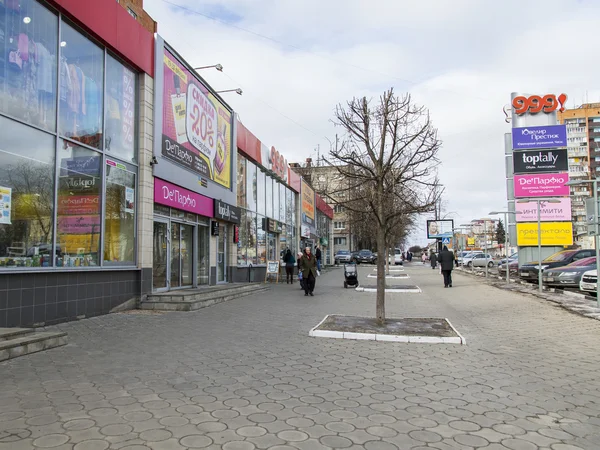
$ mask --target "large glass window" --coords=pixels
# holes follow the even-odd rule
[[[246,169],[246,208],[251,211],[256,212],[257,210],[257,169],[256,165],[247,160]]]
[[[279,212],[279,184],[276,180],[272,180],[272,190],[273,188],[272,197],[272,202],[273,212],[272,217],[276,220],[280,221]]]
[[[99,264],[99,244],[101,229],[101,216],[100,212],[101,198],[101,163],[102,157],[100,153],[61,140],[61,144],[58,154],[58,160],[60,167],[58,186],[57,242],[63,257],[59,264],[69,267],[88,266],[95,266]]]
[[[239,232],[238,240],[237,245],[237,266],[243,266],[247,265],[247,254],[246,250],[248,234],[248,229],[246,221],[246,217],[247,213],[245,209],[241,209],[240,217]]]
[[[107,90],[106,94],[105,141],[105,151],[128,162],[136,162],[135,141],[135,98],[136,89],[135,74],[111,56],[107,56],[106,81]]]
[[[265,193],[265,173],[261,171],[261,170],[257,168],[257,210],[258,214],[264,215],[266,210]]]
[[[127,170],[123,164],[107,160],[106,169],[106,201],[104,251],[104,262],[135,264],[135,200],[136,196],[135,185],[135,174]]]
[[[279,259],[277,253],[277,241],[276,234],[272,233],[267,233],[267,256],[269,261],[274,261]]]
[[[198,258],[197,281],[197,285],[209,285],[210,261],[209,245],[210,239],[208,221],[207,223],[198,224]]]
[[[273,180],[268,176],[266,176],[265,187],[265,216],[273,218]]]
[[[286,210],[286,223],[291,224],[292,224],[292,199],[293,193],[290,189],[286,189],[286,200],[285,204]]]
[[[56,54],[58,46],[58,17],[34,0],[10,0],[0,2],[0,111],[42,128],[54,131],[56,127]]]
[[[257,218],[257,264],[266,264],[267,250],[266,236],[266,232],[263,225],[266,219],[264,216],[259,215]]]
[[[256,213],[247,212],[246,219],[246,226],[248,233],[246,245],[246,253],[247,263],[249,264],[258,265],[257,252],[257,243],[258,237],[257,222],[257,218]]]
[[[246,177],[246,159],[238,154],[237,167],[237,203],[238,207],[245,208],[247,207],[246,192],[247,194]]]
[[[0,116],[0,268],[23,267],[44,267],[53,265],[52,251],[53,241],[54,192],[55,166],[54,160],[55,146],[55,139],[49,135]]]
[[[286,215],[286,192],[287,190],[284,184],[279,184],[279,212],[280,220],[284,222],[287,222]]]
[[[59,91],[60,95],[59,110],[60,110],[59,131],[64,136],[97,148],[101,148],[102,142],[103,93],[104,79],[104,51],[68,24],[62,21],[61,28],[61,40],[60,44],[61,52],[59,61],[60,83]]]

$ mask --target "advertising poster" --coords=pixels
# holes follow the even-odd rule
[[[308,225],[312,227],[315,225],[315,194],[313,189],[302,179],[301,182],[301,194],[302,198],[301,213],[301,219],[302,223]]]
[[[134,213],[135,197],[135,192],[134,188],[126,187],[125,194],[125,212],[133,214]]]
[[[0,224],[11,224],[11,219],[12,197],[12,188],[4,187],[0,187],[0,209],[1,213],[0,220]]]
[[[428,239],[449,238],[453,237],[453,220],[427,220],[427,235]]]
[[[526,151],[513,152],[513,165],[514,173],[519,174],[526,174],[546,172],[563,172],[568,171],[568,158],[567,149],[556,149],[552,150]]]
[[[569,186],[564,185],[569,181],[568,172],[563,173],[531,175],[514,175],[514,192],[515,198],[532,197],[561,196],[570,196]]]
[[[573,231],[571,222],[546,222],[541,224],[541,246],[567,246],[573,244]],[[517,235],[517,246],[538,246],[538,223],[517,223],[516,227]]]
[[[567,136],[566,125],[548,125],[546,126],[537,126],[512,129],[512,141],[514,150],[531,149],[549,149],[554,148],[567,147]]]
[[[207,178],[227,188],[231,188],[232,134],[232,113],[166,49],[164,53],[163,125],[162,136],[162,155],[194,172],[199,176]]]
[[[544,222],[555,221],[571,221],[571,198],[561,198],[556,200],[560,201],[560,203],[547,203],[541,202],[540,215],[540,221]],[[537,202],[532,202],[528,203],[515,202],[516,214],[516,222],[537,222]]]

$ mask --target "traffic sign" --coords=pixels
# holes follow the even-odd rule
[[[446,245],[449,244],[450,244],[450,238],[447,237],[442,239],[442,244]]]

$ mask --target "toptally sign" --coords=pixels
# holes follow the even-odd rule
[[[215,199],[214,202],[214,217],[223,220],[238,224],[240,223],[240,209],[237,207]]]
[[[513,152],[513,166],[515,174],[519,174],[549,172],[559,172],[568,171],[568,155],[566,149],[557,149],[553,150],[525,151]]]
[[[537,149],[547,149],[563,147],[567,147],[567,136],[566,125],[548,125],[546,126],[538,126],[512,129],[512,146],[514,150]]]

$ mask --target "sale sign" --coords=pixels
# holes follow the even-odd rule
[[[209,179],[227,188],[231,188],[233,118],[231,110],[224,104],[170,52],[165,48],[163,58],[164,81],[163,86],[163,111],[162,156],[178,164],[195,173],[200,177]]]
[[[560,203],[546,203],[542,201],[540,203],[540,221],[544,222],[555,221],[569,221],[572,219],[571,212],[571,198],[562,198],[556,199]],[[516,215],[516,222],[537,222],[538,208],[537,201],[532,201],[529,203],[515,203]]]
[[[569,187],[564,184],[570,180],[567,172],[562,173],[529,175],[514,175],[514,192],[515,198],[534,197],[557,196],[570,196]]]

